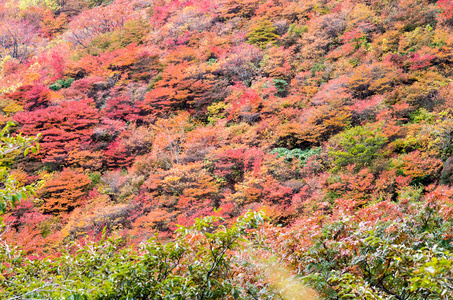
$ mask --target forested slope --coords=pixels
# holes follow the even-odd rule
[[[33,186],[37,194],[5,209],[0,237],[0,292],[12,299],[280,299],[451,299],[453,295],[452,259],[453,217],[453,97],[451,80],[453,73],[453,2],[449,0],[341,1],[305,0],[157,0],[153,1],[125,0],[0,0],[0,128],[13,121],[10,131],[39,139],[39,151],[24,156],[22,145],[0,157],[0,165],[17,188]]]

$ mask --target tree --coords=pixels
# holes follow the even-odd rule
[[[120,96],[116,97],[113,97],[107,100],[106,105],[103,111],[104,114],[111,119],[116,120],[121,120],[126,122],[142,120],[140,119],[144,118],[140,115],[142,111],[138,105],[138,104],[133,101],[130,97],[126,96]]]
[[[168,115],[171,110],[186,110],[194,108],[196,102],[209,87],[201,80],[198,80],[195,76],[187,72],[189,65],[186,63],[181,63],[177,65],[172,64],[166,67],[162,73],[160,80],[155,83],[153,89],[147,93],[141,107],[153,116],[157,116]]]
[[[58,167],[65,163],[68,157],[68,153],[72,150],[80,148],[81,144],[90,140],[93,128],[99,121],[98,111],[93,106],[93,102],[90,98],[79,101],[71,101],[63,102],[58,106],[53,106],[28,112],[22,112],[15,115],[15,119],[22,125],[23,132],[28,135],[34,135],[42,132],[41,143],[42,152],[38,156],[44,162],[54,164]]]
[[[360,169],[369,166],[375,158],[379,157],[379,151],[383,145],[387,142],[387,137],[381,133],[381,129],[373,129],[367,126],[357,126],[338,135],[334,139],[338,146],[330,149],[329,154],[332,156],[334,165],[337,170],[348,165],[355,165],[356,169]]]
[[[111,143],[103,153],[105,163],[109,169],[122,168],[130,166],[134,160],[134,156],[132,155],[131,151],[126,148],[123,141],[118,138]]]
[[[231,102],[231,107],[228,111],[228,120],[235,121],[244,121],[249,123],[253,123],[260,120],[260,112],[262,105],[263,101],[260,96],[255,90],[246,88],[241,84],[237,84],[232,88],[233,92],[228,98],[227,96],[226,102]]]
[[[266,19],[261,19],[252,27],[247,35],[248,41],[252,44],[254,44],[262,48],[265,48],[267,44],[272,43],[279,37],[275,32],[275,29],[270,21]]]
[[[438,7],[441,9],[440,20],[446,24],[451,25],[451,24],[453,20],[453,4],[451,0],[441,0],[437,2]]]
[[[220,14],[223,18],[246,17],[251,17],[258,6],[257,2],[253,0],[223,0],[223,5],[220,10]]]
[[[189,120],[189,113],[182,113],[169,119],[159,119],[153,127],[155,133],[155,137],[151,152],[154,158],[165,168],[169,169],[175,164],[181,163],[181,159],[184,151],[183,147],[186,137],[186,132],[190,125]]]
[[[59,3],[58,5],[59,0],[19,0],[17,6],[22,10],[26,10],[31,8],[32,7],[37,7],[42,6],[52,10],[56,10],[60,8]]]
[[[41,25],[41,29],[46,37],[51,38],[52,38],[64,32],[67,27],[68,19],[67,21],[67,17],[64,13],[60,14],[57,18],[55,15],[49,11],[44,17],[40,25]]]
[[[0,57],[4,59],[7,56],[18,59],[21,63],[22,62],[29,58],[34,51],[37,45],[37,29],[32,26],[32,25],[25,21],[7,20],[3,20],[0,24]]]
[[[87,189],[91,181],[87,175],[78,171],[69,169],[64,169],[62,172],[51,175],[50,179],[46,180],[42,188],[37,191],[37,196],[43,201],[41,208],[44,213],[51,213],[55,214],[66,213],[81,205],[87,195]]]
[[[258,74],[258,69],[262,56],[260,49],[256,46],[245,43],[239,45],[234,47],[229,51],[222,56],[220,61],[221,65],[221,71],[232,81],[242,81],[246,86],[250,85],[252,78]]]
[[[309,284],[318,290],[322,299],[384,299],[449,299],[453,294],[453,290],[445,283],[445,278],[451,276],[451,269],[446,261],[452,259],[451,231],[452,219],[452,208],[444,209],[452,203],[451,196],[452,190],[448,187],[439,187],[423,197],[414,193],[401,194],[396,201],[380,201],[355,210],[356,202],[352,199],[337,199],[331,213],[327,216],[319,212],[297,221],[291,231],[269,228],[262,233],[270,238],[263,240],[262,246],[273,249],[273,253],[292,262]]]
[[[51,100],[50,93],[50,89],[40,84],[34,85],[28,85],[22,86],[17,89],[13,93],[9,93],[4,96],[9,99],[16,101],[23,105],[24,109],[28,111],[32,111],[38,109],[43,109],[50,105]]]
[[[78,16],[69,24],[70,32],[70,40],[86,49],[89,43],[95,36],[122,28],[126,21],[134,17],[134,10],[131,1],[118,0],[111,4],[106,6],[97,6],[89,10],[84,12]]]
[[[362,99],[372,95],[376,93],[381,94],[391,89],[399,81],[402,76],[401,71],[391,64],[387,63],[379,63],[381,64],[363,65],[356,68],[349,80],[348,86],[355,96]]]

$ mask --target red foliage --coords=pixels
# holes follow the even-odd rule
[[[417,52],[412,54],[411,54],[408,60],[410,67],[411,70],[418,70],[423,69],[431,65],[432,61],[436,58],[436,56],[428,53],[429,54],[421,54]]]
[[[233,183],[242,180],[245,171],[254,171],[255,174],[258,174],[263,157],[264,153],[260,149],[254,148],[249,149],[245,148],[230,149],[228,148],[220,148],[214,152],[214,158],[215,166],[214,173],[218,176],[226,178],[228,182]]]
[[[453,102],[448,83],[453,59],[453,0],[342,1],[298,0],[229,0],[81,1],[62,1],[58,12],[35,6],[22,9],[0,2],[0,110],[0,124],[14,119],[21,126],[14,130],[31,136],[41,133],[40,153],[15,159],[15,152],[0,159],[15,174],[45,169],[63,171],[49,175],[35,202],[42,212],[29,203],[6,215],[14,230],[4,236],[15,245],[23,235],[26,252],[49,248],[46,234],[55,229],[75,238],[86,232],[96,240],[104,223],[113,232],[139,240],[161,232],[163,237],[170,237],[176,223],[188,225],[204,214],[217,214],[229,219],[249,210],[264,207],[272,220],[285,224],[294,221],[305,231],[297,233],[283,227],[281,234],[299,235],[303,245],[293,246],[303,252],[320,233],[322,223],[351,218],[344,226],[352,226],[361,218],[370,224],[383,220],[397,220],[409,202],[429,201],[428,205],[443,205],[441,213],[451,217],[450,189],[437,186],[439,178],[449,184],[452,180],[451,155],[452,122],[449,109]],[[364,170],[333,168],[334,156],[345,154],[327,149],[333,137],[345,129],[360,125],[380,128],[387,141]],[[61,79],[74,79],[70,87],[51,92],[48,87]],[[93,183],[102,193],[93,192],[86,202],[90,181],[83,172],[92,172]],[[251,44],[254,35],[274,42],[260,48]],[[317,153],[307,160],[291,157],[300,150],[304,154]],[[272,154],[277,146],[297,151],[278,151],[278,157]],[[356,144],[349,151],[369,151]],[[340,250],[352,255],[355,245]],[[69,221],[63,231],[56,222]],[[27,175],[17,182],[25,185]]]
[[[129,96],[120,96],[111,98],[106,101],[106,105],[103,111],[106,116],[111,119],[121,120],[126,122],[131,121],[137,121],[143,118],[140,114],[142,112],[138,105],[131,100]]]
[[[58,47],[60,48],[55,49],[49,53],[43,54],[38,57],[37,60],[39,64],[43,69],[41,72],[41,77],[46,78],[49,83],[53,83],[59,79],[63,79],[64,71],[66,64],[66,59],[62,56],[61,52],[67,51],[67,48],[63,47]]]
[[[440,15],[439,16],[441,20],[442,21],[450,25],[453,20],[453,1],[449,0],[440,0],[436,2],[438,6],[441,10],[442,11]]]
[[[228,120],[235,121],[244,121],[252,123],[258,121],[260,117],[259,111],[262,105],[262,100],[258,93],[254,90],[245,88],[241,83],[237,83],[233,89],[233,94],[226,99],[233,104],[232,105],[228,112]]]
[[[40,143],[41,150],[37,156],[44,162],[62,164],[64,164],[69,152],[74,149],[78,149],[83,142],[89,142],[93,126],[98,123],[99,119],[98,112],[93,106],[93,101],[89,99],[79,101],[71,101],[63,102],[58,106],[52,106],[42,109],[38,109],[31,112],[22,112],[15,115],[15,120],[21,124],[23,133],[31,136],[40,133],[42,135]]]
[[[372,99],[363,100],[359,100],[349,107],[349,108],[352,112],[354,117],[358,118],[360,121],[369,119],[371,117],[375,115],[379,109],[379,107],[382,103],[384,98],[380,95],[375,95],[370,98]]]
[[[28,85],[22,86],[15,90],[14,92],[5,94],[4,97],[11,100],[16,101],[23,105],[24,109],[28,111],[45,108],[50,105],[51,100],[50,89],[40,84],[34,85]]]
[[[188,64],[183,63],[176,65],[170,65],[166,67],[162,74],[162,79],[155,83],[154,88],[148,93],[147,93],[142,105],[143,109],[148,112],[153,116],[162,115],[166,115],[171,111],[184,109],[188,110],[194,107],[196,102],[204,93],[208,88],[202,81],[197,80],[196,76],[187,72]]]
[[[42,85],[35,85],[26,93],[24,99],[23,97],[24,109],[30,111],[47,107],[50,103],[50,89]]]
[[[122,140],[117,139],[108,146],[107,150],[104,151],[105,162],[109,169],[115,169],[121,167],[126,167],[130,166],[134,159],[134,157],[131,153],[125,146]]]
[[[105,85],[104,78],[100,76],[90,76],[74,81],[68,89],[63,90],[63,94],[65,98],[73,100],[74,99],[80,99],[89,97],[95,95],[95,85],[99,83]]]

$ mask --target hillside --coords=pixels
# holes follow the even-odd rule
[[[412,0],[331,0],[106,0],[0,0],[0,128],[11,125],[0,134],[0,208],[3,212],[0,234],[0,292],[6,299],[441,299],[453,299],[453,83],[453,1]]]

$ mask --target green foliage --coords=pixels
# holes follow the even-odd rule
[[[144,40],[149,29],[149,24],[141,18],[137,20],[129,20],[125,22],[121,29],[118,29],[111,32],[107,32],[99,35],[94,38],[90,43],[87,50],[89,54],[95,55],[99,55],[107,51],[111,52],[115,50],[127,47],[129,45],[134,44],[139,45],[144,43]]]
[[[306,26],[302,26],[294,24],[291,24],[288,31],[289,34],[293,34],[297,36],[302,36],[302,34],[307,32],[308,31],[308,27]]]
[[[416,276],[410,279],[411,283],[410,290],[413,292],[421,289],[430,291],[443,297],[451,296],[452,287],[451,284],[451,278],[453,266],[453,256],[449,251],[441,252],[434,248],[434,255],[430,255],[424,264],[412,273]]]
[[[432,123],[434,120],[434,114],[433,114],[429,112],[425,109],[423,108],[421,108],[417,110],[409,115],[413,123],[419,123],[423,121],[427,122],[428,123]]]
[[[403,219],[395,218],[388,215],[392,213],[388,210],[386,216],[393,220],[389,221],[365,222],[356,222],[353,216],[343,215],[343,220],[323,225],[321,235],[315,239],[314,244],[309,251],[301,254],[300,261],[305,266],[301,272],[309,283],[317,288],[323,295],[323,299],[450,299],[453,295],[453,291],[449,282],[452,274],[451,238],[447,237],[452,220],[445,220],[437,211],[427,207],[423,209],[424,204],[414,204],[411,211],[412,215],[408,215]],[[374,214],[372,209],[368,214]]]
[[[94,173],[89,173],[88,176],[92,182],[92,185],[95,185],[99,183],[101,179],[102,175],[100,172],[92,172]]]
[[[274,85],[277,89],[279,93],[284,92],[288,83],[286,80],[280,79],[273,79],[273,83]]]
[[[277,154],[277,157],[283,157],[287,160],[285,161],[291,162],[294,158],[298,159],[300,164],[303,165],[313,156],[318,156],[321,152],[321,148],[319,147],[315,147],[317,148],[305,149],[307,150],[298,149],[298,148],[290,150],[286,148],[277,148],[273,149],[270,153],[273,154]]]
[[[161,79],[162,81],[162,73],[158,73],[155,77],[150,80],[147,90],[147,91],[151,91],[150,90],[154,89],[156,83],[160,81]]]
[[[314,75],[318,72],[324,71],[326,68],[326,67],[324,63],[316,63],[316,65],[315,63],[311,69],[311,72],[312,76],[316,76]]]
[[[213,58],[210,58],[207,62],[208,65],[211,66],[215,65],[217,63],[217,59]]]
[[[8,173],[9,169],[6,167],[1,165],[1,160],[0,163],[0,213],[5,213],[7,206],[15,207],[20,200],[31,196],[34,192],[34,188],[32,185],[19,187],[16,180]],[[15,125],[10,122],[0,131],[0,159],[12,152],[18,150],[24,150],[24,156],[28,156],[29,150],[36,154],[39,150],[39,145],[37,142],[39,135],[36,137],[24,137],[20,134],[16,135],[11,135],[9,131],[10,126],[11,127]]]
[[[138,251],[129,248],[121,249],[121,239],[106,239],[83,246],[74,245],[64,254],[52,260],[28,260],[16,249],[0,246],[0,260],[5,262],[0,270],[4,277],[0,284],[0,291],[8,297],[43,299],[225,299],[231,296],[235,299],[253,299],[240,285],[240,279],[235,277],[232,271],[233,257],[228,255],[230,251],[239,249],[247,242],[245,238],[249,229],[258,227],[264,220],[262,213],[249,212],[228,228],[217,224],[223,219],[216,217],[208,217],[196,220],[192,227],[179,227],[174,241],[165,244],[154,238],[143,244]]]
[[[55,83],[49,86],[50,89],[54,91],[57,91],[64,88],[69,88],[74,80],[73,78],[69,78],[65,80],[59,80]]]
[[[89,6],[90,8],[102,5],[107,5],[112,3],[114,1],[110,0],[84,0]]]
[[[330,149],[329,154],[333,159],[334,171],[337,171],[349,165],[355,165],[356,170],[369,166],[374,159],[382,155],[378,152],[387,141],[387,137],[382,134],[379,128],[377,129],[372,129],[368,126],[358,126],[341,133],[334,137],[334,141],[337,145],[336,147]]]

